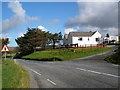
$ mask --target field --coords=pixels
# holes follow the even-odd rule
[[[40,60],[55,61],[61,61],[74,59],[83,57],[96,54],[101,53],[107,51],[111,49],[111,47],[104,47],[100,48],[96,48],[83,50],[82,49],[80,50],[76,50],[76,52],[73,52],[73,50],[64,49],[56,50],[52,50],[38,51],[26,56],[24,56],[21,58],[28,59],[33,59]]]
[[[4,59],[2,62],[2,88],[29,88],[29,78],[28,71],[27,71],[24,69],[19,65],[14,62],[14,61],[8,59],[5,61]]]

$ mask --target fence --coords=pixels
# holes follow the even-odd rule
[[[78,50],[88,50],[89,49],[100,48],[108,46],[105,44],[98,44],[96,45],[85,46],[87,45],[83,46],[75,47],[71,47],[73,48],[73,52],[76,52]],[[70,50],[69,48],[68,50]]]

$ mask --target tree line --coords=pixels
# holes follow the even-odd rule
[[[19,37],[16,39],[15,40],[19,46],[20,47],[20,51],[19,56],[23,55],[27,55],[34,52],[36,50],[36,46],[37,47],[47,48],[45,47],[52,43],[53,50],[55,47],[56,43],[60,43],[60,40],[62,40],[62,33],[61,32],[52,34],[53,33],[43,31],[37,28],[28,28],[27,31],[27,33],[20,37]]]
[[[0,41],[3,47],[4,44],[5,45],[9,44],[9,38],[4,38],[0,39]]]

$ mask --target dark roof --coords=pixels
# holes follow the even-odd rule
[[[69,34],[72,36],[77,36],[75,37],[79,36],[81,36],[88,37],[86,36],[91,36],[96,32],[70,32]]]

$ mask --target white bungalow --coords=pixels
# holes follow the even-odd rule
[[[118,43],[119,39],[119,36],[111,36],[107,37],[104,37],[104,43],[108,44],[113,43]]]
[[[93,32],[89,31],[91,32],[70,32],[69,34],[65,34],[64,37],[64,45],[70,45],[77,44],[79,46],[85,46],[96,45],[102,43],[102,39],[101,34],[97,31]]]

